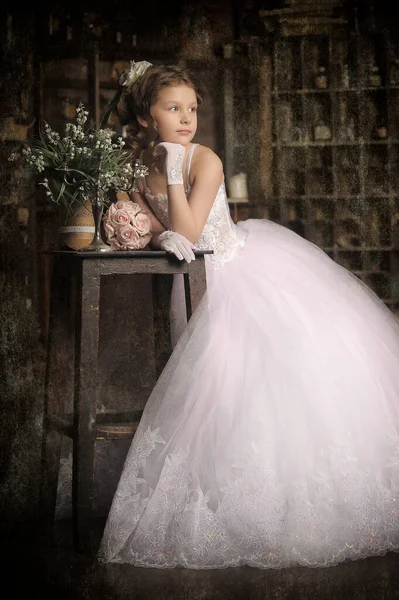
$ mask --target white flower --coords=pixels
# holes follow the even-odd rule
[[[84,110],[84,106],[82,102],[80,102],[76,110],[77,114],[77,118],[76,120],[79,126],[85,125],[89,112]]]
[[[123,72],[119,80],[120,84],[125,87],[129,87],[138,79],[143,75],[148,68],[152,66],[152,64],[146,61],[141,61],[137,62],[133,61],[130,61],[130,69]]]
[[[50,143],[54,143],[55,144],[59,142],[60,140],[60,136],[57,132],[53,131],[47,122],[45,122],[44,125],[45,132],[48,139]]]
[[[63,138],[45,122],[43,130],[44,134],[30,146],[10,156],[9,161],[15,161],[18,156],[22,157],[24,165],[39,175],[46,195],[54,202],[68,206],[75,201],[78,193],[81,197],[89,197],[99,193],[103,199],[110,189],[129,192],[134,186],[134,178],[141,176],[142,165],[137,167],[132,160],[130,151],[122,151],[125,141],[122,137],[116,137],[112,128],[98,129],[92,125],[87,132],[83,129],[88,113],[81,102],[77,109],[77,124],[66,123]]]

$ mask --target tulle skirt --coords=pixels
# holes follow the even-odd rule
[[[268,220],[248,220],[238,225],[247,233],[246,243],[233,260],[219,270],[207,265],[208,289],[177,344],[148,401],[140,424],[129,451],[105,528],[99,554],[99,560],[161,568],[179,566],[200,569],[247,565],[262,568],[281,568],[297,564],[312,567],[335,565],[346,559],[357,559],[399,550],[399,323],[392,313],[368,287],[315,246],[288,229]]]

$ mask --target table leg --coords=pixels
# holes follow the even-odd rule
[[[93,474],[96,431],[96,415],[98,391],[98,357],[99,335],[100,297],[100,276],[99,266],[96,260],[83,260],[79,267],[79,283],[77,289],[82,291],[77,297],[75,340],[75,372],[74,441],[72,495],[75,549],[92,552],[90,519],[92,515],[93,497]]]
[[[70,322],[68,304],[71,275],[66,266],[54,259],[51,278],[51,295],[48,330],[47,334],[46,363],[44,390],[42,453],[42,468],[40,494],[40,514],[44,529],[50,534],[55,516],[61,447],[63,434],[53,426],[52,417],[63,419],[67,401],[66,396],[69,390],[68,382],[69,370],[68,362],[70,333]]]
[[[191,316],[206,290],[206,273],[204,256],[200,257],[197,257],[195,261],[188,263],[188,272],[184,275],[186,300],[187,318],[189,320]]]
[[[171,293],[173,282],[173,275],[167,274],[157,274],[152,277],[153,293],[154,337],[155,365],[155,372],[156,378],[158,378],[167,362],[172,352],[171,337],[170,312],[169,308],[170,304]]]

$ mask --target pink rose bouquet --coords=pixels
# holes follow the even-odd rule
[[[135,250],[142,249],[149,244],[152,236],[151,220],[147,212],[141,208],[138,204],[132,201],[118,200],[117,202],[110,205],[103,218],[104,229],[108,244],[115,250]]]

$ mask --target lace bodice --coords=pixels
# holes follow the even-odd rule
[[[231,218],[224,182],[222,183],[218,191],[207,220],[203,230],[195,245],[196,249],[209,250],[213,250],[213,254],[207,257],[213,264],[214,268],[220,268],[234,257],[239,249],[244,245],[246,236],[243,230],[235,225]],[[153,211],[164,227],[169,228],[168,219],[168,200],[167,195],[159,194],[153,195],[148,187],[144,177],[143,182],[143,192],[146,199]],[[186,181],[190,181],[188,177],[193,152],[198,144],[193,144],[187,160],[187,176]],[[190,186],[186,191],[187,198],[191,191]]]

